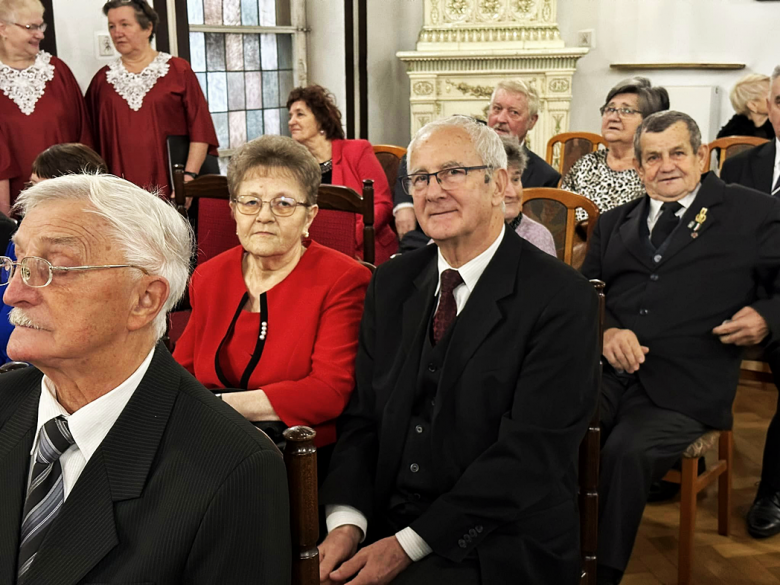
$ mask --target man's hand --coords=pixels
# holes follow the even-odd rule
[[[629,373],[635,373],[645,360],[645,354],[649,353],[649,348],[641,345],[633,331],[626,329],[611,328],[604,331],[603,350],[603,354],[613,368],[622,370]]]
[[[728,321],[713,329],[712,332],[720,337],[720,341],[725,344],[734,344],[738,346],[746,346],[755,345],[761,342],[769,332],[768,325],[762,316],[752,308],[746,306],[741,309]]]
[[[349,524],[345,524],[332,530],[318,548],[319,552],[320,580],[321,584],[328,584],[332,583],[330,575],[338,565],[354,556],[358,545],[362,537],[362,531],[356,526]]]
[[[330,574],[330,581],[336,583],[341,583],[354,576],[353,580],[349,581],[349,585],[384,585],[391,582],[396,576],[409,566],[412,562],[401,546],[395,536],[391,536],[362,549],[349,560],[343,563],[340,568]],[[321,583],[322,581],[322,563],[321,565]]]
[[[410,207],[405,207],[398,210],[395,215],[395,223],[399,241],[408,232],[414,230],[417,224],[414,209]]]

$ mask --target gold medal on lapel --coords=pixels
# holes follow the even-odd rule
[[[702,207],[698,214],[696,215],[695,220],[695,225],[693,225],[692,230],[691,237],[695,239],[698,235],[698,231],[707,218],[707,213],[708,209],[706,207]]]

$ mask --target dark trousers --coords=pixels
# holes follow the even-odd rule
[[[768,429],[763,457],[761,480],[758,497],[768,495],[774,492],[780,492],[780,392],[778,392],[778,406]],[[780,390],[780,348],[775,345],[770,345],[765,352],[765,357],[771,368],[774,378],[776,387]]]
[[[599,490],[599,528],[598,563],[623,572],[628,563],[652,482],[661,479],[690,444],[709,429],[703,424],[683,414],[656,406],[634,376],[617,374],[610,372],[604,372],[600,408],[602,444]]]
[[[481,580],[478,560],[469,558],[457,563],[435,554],[431,554],[421,560],[413,563],[392,581],[392,585],[431,585],[436,584],[459,585],[481,585]]]

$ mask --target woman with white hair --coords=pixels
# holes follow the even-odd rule
[[[718,132],[717,138],[733,136],[750,136],[764,138],[770,140],[774,138],[775,134],[771,123],[768,119],[767,98],[769,92],[770,78],[766,75],[754,73],[745,76],[736,82],[730,93],[730,99],[732,106],[736,113]]]
[[[38,154],[53,144],[78,142],[92,145],[91,131],[82,93],[73,75],[64,62],[39,48],[48,24],[43,20],[44,8],[39,0],[0,0],[0,142],[0,211],[8,216],[10,208],[31,174],[31,165]]]

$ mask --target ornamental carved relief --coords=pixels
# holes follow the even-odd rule
[[[481,0],[479,4],[481,16],[489,20],[498,20],[501,16],[500,12],[501,4],[501,0]]]
[[[569,90],[570,84],[568,80],[564,78],[555,78],[550,81],[548,86],[550,91],[556,93],[563,93]]]
[[[426,96],[432,94],[434,87],[430,82],[426,81],[418,81],[413,86],[413,90],[416,95]]]
[[[552,17],[552,8],[550,0],[545,0],[545,2],[542,11],[542,17],[545,22],[549,22]]]
[[[452,20],[459,21],[464,19],[469,11],[469,2],[466,0],[448,0],[445,8],[447,16]]]
[[[448,79],[447,84],[448,91],[452,86],[463,94],[469,95],[478,98],[490,98],[492,95],[494,87],[492,86],[474,86],[464,83],[458,83],[456,84]]]
[[[513,5],[515,11],[523,15],[529,15],[534,7],[534,0],[514,0]]]
[[[430,16],[432,24],[438,24],[440,16],[439,9],[439,4],[438,0],[435,0],[432,5]]]

